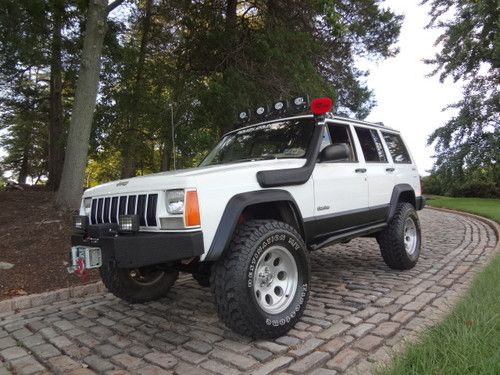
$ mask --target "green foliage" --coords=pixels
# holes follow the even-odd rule
[[[0,144],[9,154],[0,161],[4,169],[10,171],[24,182],[26,174],[35,180],[48,174],[49,144],[49,104],[50,99],[52,22],[54,6],[59,0],[4,0],[0,5],[0,129],[7,129],[7,135]],[[64,5],[65,9],[61,26],[64,32],[61,62],[64,66],[66,75],[63,88],[63,111],[67,112],[63,123],[67,123],[69,117],[67,113],[71,104],[75,79],[74,75],[75,61],[78,57],[77,53],[79,40],[78,9],[74,1],[65,1]],[[62,129],[62,140],[66,139],[65,129]]]
[[[237,111],[297,94],[334,96],[338,113],[364,118],[373,106],[372,94],[364,83],[365,72],[356,68],[356,59],[362,55],[378,60],[397,54],[395,46],[403,18],[382,7],[378,0],[315,0],[311,1],[281,0],[195,2],[182,0],[166,1],[137,0],[124,3],[109,21],[104,50],[99,95],[90,144],[90,158],[87,181],[92,184],[119,177],[110,168],[122,169],[126,162],[133,161],[135,173],[140,174],[172,169],[175,154],[177,168],[196,165],[224,132],[234,129]],[[34,67],[48,78],[50,71],[51,10],[54,0],[20,1],[2,1],[0,16],[0,84],[4,87],[3,96],[10,99],[19,97],[9,84],[28,67]],[[66,125],[69,118],[80,59],[82,34],[86,11],[86,2],[67,0],[65,4],[62,54],[64,115]],[[34,112],[39,112],[40,130],[47,126],[47,115],[41,115],[41,108],[47,108],[47,81],[38,81],[40,107]],[[0,126],[9,126],[10,135],[4,143],[7,148],[14,144],[24,145],[20,132],[3,122]],[[42,153],[36,156],[42,167],[47,165],[47,131],[44,137],[36,138]],[[173,111],[176,150],[172,150],[171,107]],[[4,108],[11,113],[15,104],[4,102]],[[20,168],[9,162],[9,168]]]
[[[498,174],[499,170],[495,164],[489,168],[475,169],[472,168],[463,170],[460,179],[453,179],[452,175],[448,176],[441,171],[432,173],[431,175],[427,176],[422,179],[424,193],[428,194],[449,196],[456,197],[470,197],[493,198],[500,198],[500,193],[499,178]]]
[[[119,152],[115,150],[106,152],[96,153],[93,158],[89,159],[86,171],[86,186],[89,187],[95,186],[105,181],[110,181],[119,179],[120,175],[121,156]]]
[[[439,175],[446,185],[457,185],[470,184],[470,175],[481,175],[486,171],[490,176],[482,180],[487,184],[494,183],[498,192],[500,181],[500,94],[498,90],[500,83],[500,37],[499,32],[500,9],[496,0],[423,0],[431,5],[431,27],[439,27],[443,32],[437,42],[441,49],[435,57],[426,62],[435,66],[434,74],[438,74],[442,81],[449,77],[464,84],[463,99],[449,107],[457,110],[457,114],[443,126],[435,130],[428,139],[429,144],[435,144],[436,160],[433,172]]]
[[[1,169],[7,171],[13,171],[19,183],[25,183],[28,176],[33,181],[37,181],[44,175],[47,169],[46,161],[47,153],[47,130],[46,125],[48,110],[43,99],[47,94],[47,87],[42,87],[37,83],[45,77],[37,71],[33,72],[30,70],[24,73],[25,79],[19,81],[12,85],[11,90],[16,93],[15,97],[7,98],[1,101],[0,128],[7,130],[6,135],[0,139],[0,145],[7,154],[0,163]]]
[[[146,57],[142,69],[146,70],[139,89],[134,87],[138,68],[135,64],[142,54],[141,46],[144,36],[141,26],[146,16],[143,3],[132,7],[127,22],[133,26],[122,44],[115,46],[105,65],[103,92],[97,118],[94,141],[95,146],[106,149],[109,143],[122,145],[124,155],[129,154],[128,139],[134,137],[136,144],[133,152],[135,159],[152,170],[172,168],[172,150],[169,104],[173,104],[176,133],[176,145],[177,167],[190,167],[200,160],[223,133],[234,128],[237,110],[272,102],[278,98],[307,93],[313,96],[325,95],[335,97],[339,112],[364,117],[373,105],[370,92],[362,83],[365,73],[356,69],[354,61],[357,56],[369,55],[376,59],[394,55],[398,51],[393,46],[398,36],[402,17],[380,7],[377,1],[347,1],[318,0],[310,2],[296,1],[238,2],[235,14],[229,13],[229,1],[212,3],[175,1],[168,6],[161,2],[153,5],[150,34],[146,39]],[[169,163],[165,165],[152,157],[156,149],[167,156]],[[131,125],[131,120],[140,111],[138,128]]]

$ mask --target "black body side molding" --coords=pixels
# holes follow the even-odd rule
[[[306,156],[306,163],[301,167],[297,168],[274,170],[266,170],[257,172],[256,176],[260,186],[265,188],[282,186],[299,185],[306,183],[312,175],[318,156],[321,143],[321,139],[324,125],[317,124],[312,136],[311,145],[308,149],[309,150]]]
[[[366,226],[351,230],[347,232],[337,234],[327,238],[321,242],[310,245],[310,250],[317,250],[330,245],[355,238],[368,235],[382,231],[387,225],[386,223],[380,223]]]
[[[278,189],[269,189],[267,190],[261,190],[237,194],[230,199],[224,211],[213,240],[205,260],[210,261],[217,260],[223,252],[229,245],[233,234],[239,219],[245,208],[251,205],[256,204],[270,202],[289,202],[293,207],[299,223],[302,224],[302,217],[293,196],[287,191]]]

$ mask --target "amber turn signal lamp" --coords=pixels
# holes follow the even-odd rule
[[[185,220],[186,227],[191,227],[200,226],[201,222],[199,206],[197,191],[187,191],[186,194]]]

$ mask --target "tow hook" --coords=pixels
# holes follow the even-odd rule
[[[67,271],[70,273],[74,273],[81,281],[83,283],[84,283],[88,280],[89,276],[89,272],[85,267],[85,263],[83,257],[79,256],[76,260],[76,265],[67,267]]]
[[[72,246],[70,253],[70,264],[67,268],[67,272],[74,274],[79,277],[82,282],[86,282],[89,277],[89,269],[95,268],[99,268],[102,264],[102,258],[101,249],[96,247],[78,246]]]

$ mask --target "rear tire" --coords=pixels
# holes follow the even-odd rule
[[[309,294],[310,267],[307,249],[300,235],[288,224],[273,220],[254,220],[243,224],[236,229],[230,248],[214,266],[212,270],[211,284],[219,317],[228,327],[240,334],[255,338],[273,338],[283,335],[294,326],[301,316],[306,305]]]
[[[409,203],[403,202],[398,204],[395,214],[386,229],[378,235],[377,240],[380,246],[381,253],[385,263],[392,269],[405,270],[413,268],[416,264],[420,255],[421,245],[421,231],[419,219],[414,207]]]
[[[134,269],[118,268],[110,264],[104,265],[100,268],[100,273],[103,283],[110,292],[116,296],[130,303],[141,303],[156,300],[166,296],[178,277],[178,271],[166,271],[157,269],[153,267],[145,267]]]

